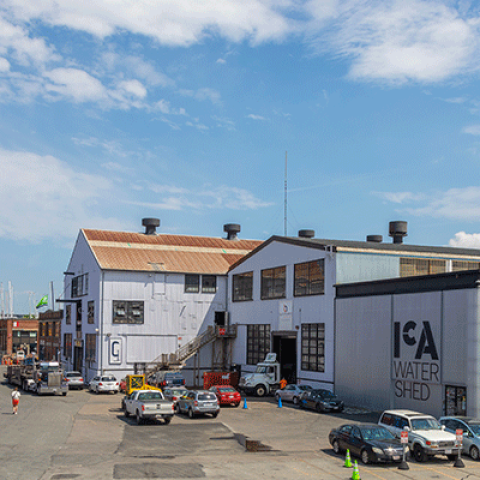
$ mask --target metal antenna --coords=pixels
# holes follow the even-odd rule
[[[284,236],[287,236],[287,150],[285,153],[285,166],[284,185]]]

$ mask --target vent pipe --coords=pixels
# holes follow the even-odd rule
[[[227,234],[227,240],[238,240],[238,238],[237,234],[240,232],[241,228],[239,224],[225,224],[223,227],[224,232],[228,233]]]
[[[367,235],[366,240],[368,242],[382,243],[383,239],[383,236],[381,235]]]
[[[393,244],[399,244],[403,243],[403,237],[407,236],[407,221],[393,221],[389,223],[389,236],[393,237]]]
[[[315,235],[315,231],[311,229],[303,229],[298,231],[298,237],[303,238],[313,238]]]
[[[156,235],[156,228],[160,226],[160,220],[157,218],[143,218],[142,220],[142,224],[145,228],[145,235]]]

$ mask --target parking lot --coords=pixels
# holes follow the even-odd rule
[[[38,397],[32,394],[22,394],[18,416],[11,415],[10,398],[11,386],[0,384],[0,479],[64,480],[73,479],[144,479],[148,478],[169,479],[201,478],[210,479],[256,479],[260,478],[346,480],[352,478],[352,469],[343,468],[344,458],[334,454],[328,442],[328,431],[341,423],[378,421],[378,414],[357,409],[347,409],[341,414],[330,415],[301,410],[285,402],[280,409],[273,398],[261,399],[247,397],[246,409],[243,401],[238,408],[224,408],[216,419],[206,417],[191,419],[183,415],[176,415],[170,425],[157,424],[137,425],[134,420],[125,418],[120,408],[120,395],[96,395],[87,391],[72,391],[65,397]],[[439,457],[425,463],[409,462],[410,470],[399,470],[396,465],[358,465],[361,480],[480,479],[480,463],[464,457],[465,469],[456,468],[445,458]]]

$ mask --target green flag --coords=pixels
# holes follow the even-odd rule
[[[48,295],[46,295],[42,297],[39,302],[36,306],[36,308],[39,308],[43,306],[47,306],[48,304]]]

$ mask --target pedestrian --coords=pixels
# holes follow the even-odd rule
[[[284,378],[282,378],[280,382],[280,389],[284,389],[287,384],[287,380]]]
[[[12,402],[13,414],[17,414],[18,410],[19,401],[20,397],[21,396],[19,391],[18,390],[18,386],[17,388],[16,386],[11,395],[12,397]]]

